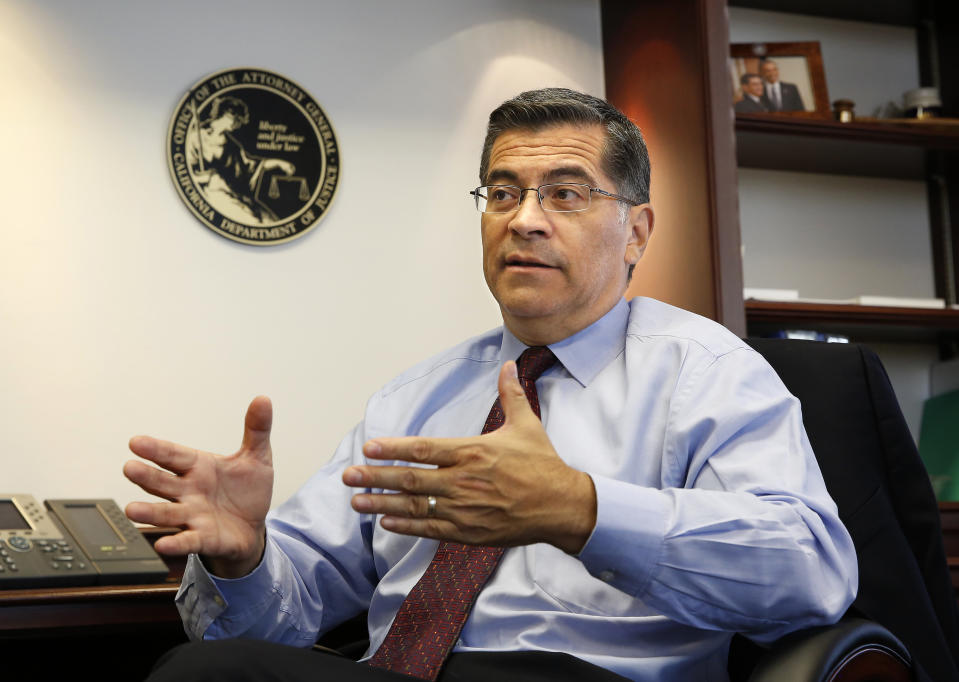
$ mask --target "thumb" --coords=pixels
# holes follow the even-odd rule
[[[250,451],[259,454],[269,451],[270,445],[269,441],[271,432],[273,411],[270,399],[265,396],[257,396],[250,404],[246,413],[242,446],[241,450]]]
[[[538,421],[530,406],[523,388],[518,379],[515,361],[509,361],[502,366],[498,381],[498,389],[500,401],[506,421],[514,424],[532,419]]]

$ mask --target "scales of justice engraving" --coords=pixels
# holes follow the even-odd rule
[[[228,239],[260,245],[282,243],[303,235],[318,223],[328,209],[338,185],[340,162],[336,137],[321,107],[299,86],[283,76],[259,69],[234,69],[215,73],[196,84],[182,99],[172,117],[167,143],[169,167],[178,193],[194,215],[205,225]]]

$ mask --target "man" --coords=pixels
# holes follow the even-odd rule
[[[488,680],[496,675],[512,680],[724,679],[728,642],[735,631],[766,642],[797,628],[836,621],[855,596],[858,573],[852,544],[827,493],[803,429],[798,405],[769,366],[737,337],[710,321],[650,299],[623,300],[630,273],[643,254],[653,228],[647,149],[639,131],[625,116],[602,100],[564,89],[525,92],[491,113],[474,199],[481,214],[484,272],[505,324],[405,371],[370,399],[363,421],[344,439],[334,456],[294,497],[267,516],[272,478],[269,401],[260,397],[249,406],[242,449],[227,459],[145,437],[131,439],[131,450],[168,471],[133,460],[123,470],[132,481],[171,503],[130,503],[126,513],[136,521],[185,528],[156,542],[160,552],[191,555],[177,601],[190,637],[219,640],[181,648],[157,671],[157,679],[212,679],[229,664],[225,679],[392,679]],[[368,609],[369,665],[249,640],[260,639],[306,648],[331,627]]]
[[[770,59],[765,59],[761,64],[760,68],[765,84],[765,95],[771,106],[771,110],[775,112],[782,111],[804,111],[805,107],[798,89],[795,84],[780,81],[777,63]]]
[[[736,112],[743,113],[761,113],[770,111],[769,104],[764,94],[762,78],[757,74],[751,73],[745,73],[740,79],[742,91],[742,99],[736,102],[734,106]]]

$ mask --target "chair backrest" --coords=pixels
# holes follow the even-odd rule
[[[903,641],[926,674],[933,680],[959,680],[959,611],[943,548],[939,513],[932,487],[883,366],[874,352],[862,346],[779,339],[747,339],[748,343],[762,354],[777,372],[787,387],[801,402],[804,424],[827,485],[858,552],[860,584],[857,598],[850,610],[882,624]]]

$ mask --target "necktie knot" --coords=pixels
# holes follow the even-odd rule
[[[520,378],[535,382],[542,374],[542,373],[556,362],[556,358],[552,351],[546,346],[537,346],[526,348],[517,360],[517,373]]]

